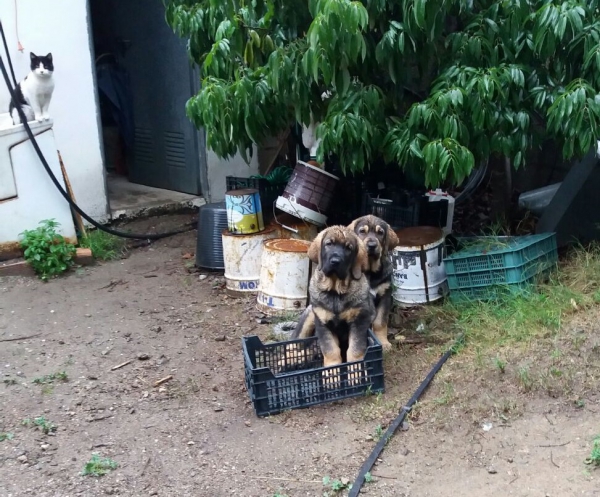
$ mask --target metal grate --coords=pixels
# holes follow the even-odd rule
[[[154,151],[152,133],[150,129],[135,127],[135,142],[134,149],[135,157],[137,162],[154,163]]]
[[[185,168],[186,166],[186,151],[184,134],[180,132],[171,132],[167,131],[164,135],[165,143],[165,157],[167,166]]]

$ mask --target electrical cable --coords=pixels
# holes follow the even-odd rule
[[[92,225],[101,230],[112,235],[124,238],[148,240],[157,240],[190,231],[195,228],[191,226],[170,232],[154,234],[139,234],[124,232],[110,228],[99,223],[92,218],[86,213],[73,201],[68,193],[59,182],[48,164],[32,132],[25,115],[21,106],[17,105],[16,108],[22,123],[29,138],[44,168],[52,181],[61,194],[73,209]],[[16,98],[15,91],[10,83],[10,79],[3,59],[0,55],[0,68],[11,97],[16,102]],[[0,22],[0,30],[4,40],[4,32]],[[8,60],[10,61],[10,55],[7,53]]]
[[[348,494],[348,497],[357,497],[365,481],[365,477],[370,471],[384,448],[395,432],[403,423],[407,415],[429,385],[449,357],[455,353],[458,345],[462,343],[463,337],[462,335],[455,341],[454,345],[447,350],[430,371],[408,402],[400,411],[398,415],[389,426],[361,467],[357,476]]]

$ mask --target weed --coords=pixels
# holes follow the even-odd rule
[[[110,471],[116,469],[118,465],[116,462],[109,458],[100,457],[98,453],[94,453],[89,461],[86,463],[82,472],[82,476],[92,476],[99,477],[106,474]]]
[[[329,476],[325,476],[322,481],[323,481],[323,486],[328,489],[323,493],[323,497],[330,497],[339,493],[345,490],[349,490],[352,488],[352,484],[350,482],[347,478],[335,479],[331,479]]]
[[[64,371],[60,371],[62,372],[58,372],[34,378],[31,383],[38,384],[43,384],[52,383],[55,381],[61,381],[65,382],[68,381],[68,374]]]
[[[585,461],[586,464],[589,464],[597,467],[600,466],[600,436],[597,436],[593,441],[592,451],[589,457]]]
[[[549,369],[551,375],[555,377],[559,377],[563,376],[563,371],[557,368],[553,367]]]
[[[434,400],[435,403],[439,405],[446,405],[450,403],[454,399],[455,395],[454,388],[452,384],[448,382],[444,382],[444,391],[442,395]]]
[[[7,440],[11,440],[15,437],[14,436],[12,433],[8,432],[0,432],[0,442],[2,442]]]
[[[384,433],[384,430],[381,424],[378,424],[375,429],[373,436],[373,438],[375,441],[379,441],[382,437]]]
[[[506,365],[507,365],[506,361],[503,361],[500,357],[496,356],[494,360],[494,363],[499,372],[503,374],[506,370]]]
[[[125,239],[113,235],[100,230],[89,231],[85,238],[83,238],[80,244],[82,247],[91,249],[94,258],[104,261],[119,259],[126,255],[127,251],[126,243]]]
[[[374,481],[374,479],[371,473],[369,472],[368,471],[365,475],[364,479],[365,483],[370,483]]]
[[[46,418],[42,416],[33,419],[33,422],[31,419],[27,418],[22,421],[22,425],[29,427],[29,426],[33,426],[41,430],[44,434],[48,434],[57,430],[56,425],[45,419]]]
[[[16,385],[17,383],[16,379],[11,378],[7,378],[3,380],[4,384],[8,386]]]
[[[44,384],[41,389],[42,396],[43,395],[52,395],[54,392],[54,386],[50,384]]]
[[[288,497],[287,494],[280,493],[278,490],[273,496],[274,497]]]
[[[74,245],[66,241],[56,230],[61,225],[53,220],[45,220],[40,222],[41,226],[32,230],[27,230],[20,234],[22,238],[20,244],[24,251],[24,258],[33,268],[42,280],[46,281],[51,277],[58,275],[66,271],[71,267],[76,250]]]
[[[528,366],[522,366],[518,371],[518,378],[519,382],[524,390],[529,391],[533,384],[533,382],[530,375],[530,371]]]
[[[577,399],[574,401],[575,407],[580,408],[584,408],[585,406],[585,401],[582,399]]]

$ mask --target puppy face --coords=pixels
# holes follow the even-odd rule
[[[392,249],[398,244],[398,239],[396,234],[386,222],[376,216],[368,215],[357,219],[349,226],[358,236],[364,245],[366,249],[369,258],[374,259],[378,259]]]
[[[365,250],[355,233],[346,227],[340,226],[332,226],[320,232],[309,248],[308,253],[309,258],[314,262],[318,262],[318,269],[322,271],[325,276],[329,278],[334,277],[344,280],[351,276],[355,279],[359,279],[367,267],[367,259]]]

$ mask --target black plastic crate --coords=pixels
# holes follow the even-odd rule
[[[284,341],[270,344],[263,344],[257,336],[242,337],[242,343],[245,366],[245,382],[257,416],[265,416],[296,408],[302,408],[372,393],[384,392],[383,356],[382,347],[372,332],[369,330],[367,351],[363,360],[329,367],[323,367],[323,357],[316,337],[305,339]]]
[[[445,200],[430,202],[427,196],[423,194],[416,194],[408,192],[402,192],[394,197],[391,203],[387,203],[369,193],[365,193],[363,205],[363,209],[364,215],[371,214],[381,218],[385,221],[394,229],[399,229],[416,226],[430,226],[442,228],[446,225],[448,208],[449,202]]]
[[[263,178],[245,178],[241,177],[227,176],[226,179],[226,191],[250,188],[257,189],[259,193],[261,201],[264,221],[269,220],[273,217],[273,205],[276,201],[278,196],[282,194],[285,188],[286,183],[273,184]]]

